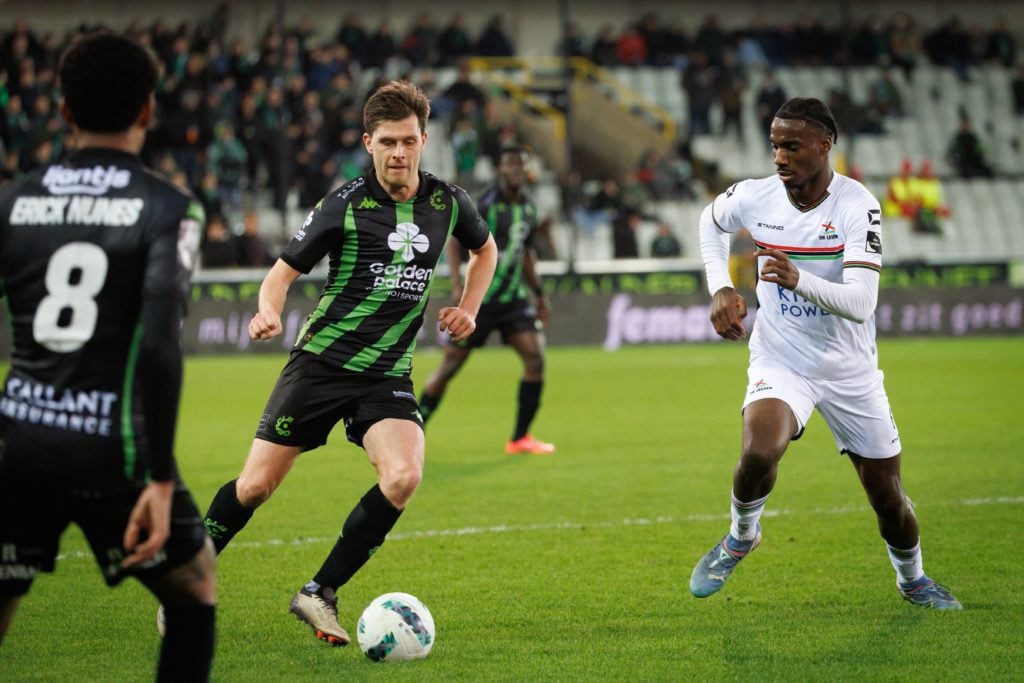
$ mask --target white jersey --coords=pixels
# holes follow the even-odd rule
[[[815,204],[800,208],[793,203],[780,178],[775,176],[738,182],[714,199],[711,209],[715,225],[721,231],[731,233],[747,227],[758,248],[772,248],[785,252],[796,267],[832,282],[843,283],[843,268],[867,268],[879,272],[881,267],[881,215],[879,203],[862,184],[835,172],[826,192]],[[750,343],[752,357],[763,356],[808,377],[833,380],[847,378],[877,369],[874,314],[861,324],[834,315],[812,302],[776,284],[758,280],[756,291],[759,308]]]

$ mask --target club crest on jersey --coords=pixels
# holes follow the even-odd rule
[[[401,251],[401,258],[407,262],[412,261],[415,257],[415,252],[424,253],[429,249],[429,241],[426,235],[421,234],[418,226],[413,223],[405,222],[397,225],[394,233],[389,234],[387,241],[389,247],[396,252]]]
[[[818,237],[819,240],[834,240],[838,239],[838,234],[835,227],[829,221],[821,225],[822,230]]]
[[[446,209],[446,205],[443,201],[444,194],[442,189],[437,189],[430,195],[429,202],[430,206],[436,210],[441,211]]]

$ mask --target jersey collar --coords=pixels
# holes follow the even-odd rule
[[[109,161],[120,161],[126,163],[140,163],[139,157],[134,154],[120,150],[104,147],[89,147],[75,150],[68,155],[68,162],[76,166],[85,163],[93,163],[98,159]]]
[[[397,201],[385,190],[376,177],[375,171],[372,168],[367,175],[367,180],[368,192],[374,199],[383,200],[394,203]],[[428,186],[426,175],[422,170],[418,171],[419,185],[417,192],[412,199],[426,198],[429,194],[427,190]]]

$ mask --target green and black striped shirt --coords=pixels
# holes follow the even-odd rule
[[[295,347],[318,355],[351,372],[401,376],[411,373],[412,358],[438,260],[448,237],[453,234],[466,249],[478,249],[487,241],[488,231],[466,191],[421,171],[419,192],[411,200],[400,203],[389,196],[372,173],[355,179],[319,202],[282,253],[281,259],[297,270],[306,274],[326,255],[329,259],[329,272],[317,307],[309,316],[296,341]]]
[[[499,253],[495,274],[483,301],[483,305],[519,302],[527,303],[528,290],[521,275],[525,250],[532,245],[534,233],[537,225],[537,210],[524,193],[518,201],[508,201],[502,194],[499,187],[495,185],[484,192],[478,202],[479,211],[486,221],[489,231],[493,234]]]

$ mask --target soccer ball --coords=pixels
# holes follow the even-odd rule
[[[372,661],[405,661],[424,658],[431,651],[435,638],[435,627],[432,615],[424,604],[417,598],[407,593],[391,592],[377,597],[365,608],[358,622],[357,639],[362,650]]]

